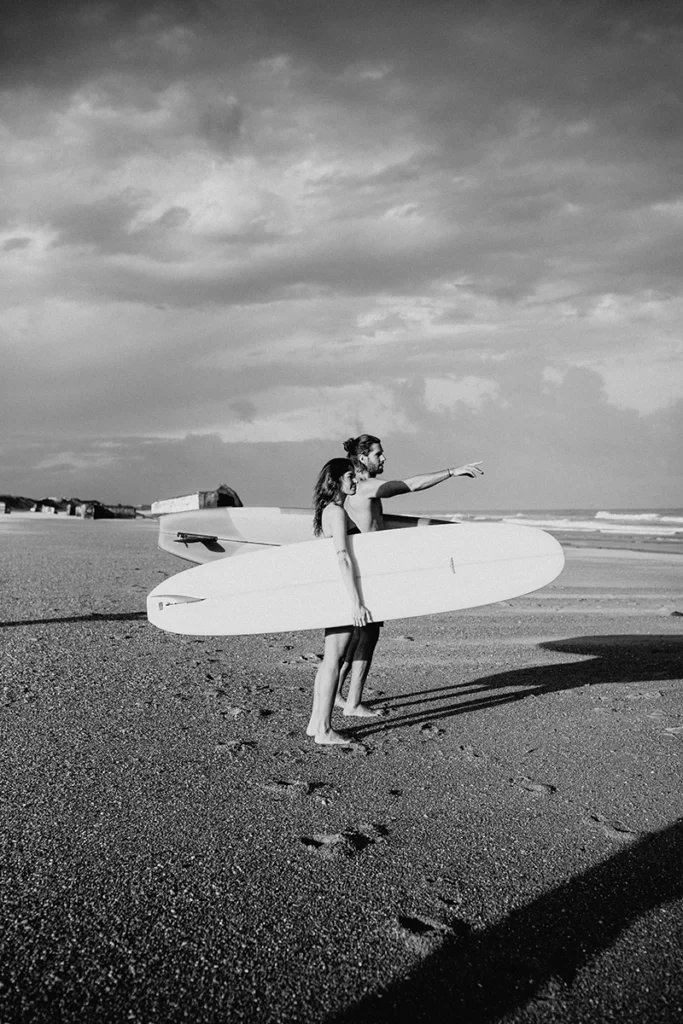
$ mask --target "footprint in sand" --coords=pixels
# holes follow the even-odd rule
[[[187,692],[176,691],[170,695],[175,699],[183,703],[189,702],[192,698],[192,694]]]
[[[437,903],[447,910],[451,912],[462,907],[463,899],[459,894],[453,898],[444,896],[437,894],[434,898]]]
[[[328,807],[340,794],[340,789],[329,783],[321,782],[321,783],[311,783],[311,794],[312,798],[323,806]]]
[[[361,823],[359,827],[359,832],[373,842],[380,843],[386,842],[391,830],[386,826],[380,823],[372,822]]]
[[[312,748],[307,748],[306,752],[310,753],[314,749],[316,753],[326,756],[332,756],[336,753],[339,753],[361,757],[367,756],[371,753],[371,748],[357,740],[353,740],[347,744],[314,744]]]
[[[368,846],[374,843],[374,839],[360,832],[348,831],[347,832],[327,834],[316,834],[310,837],[306,836],[299,837],[300,841],[309,853],[316,854],[325,860],[344,859],[354,858]]]
[[[616,819],[609,819],[598,812],[588,811],[584,819],[586,823],[592,826],[597,827],[609,838],[622,842],[632,842],[641,839],[646,833],[632,830]]]
[[[445,730],[434,725],[434,724],[427,723],[419,726],[418,731],[421,736],[426,739],[437,739],[445,733]]]
[[[393,931],[410,951],[420,956],[428,956],[441,946],[447,939],[468,934],[471,929],[465,922],[452,918],[446,923],[437,919],[421,915],[398,915],[393,922]]]
[[[230,717],[234,719],[245,713],[245,709],[240,707],[234,706],[226,706],[221,707],[220,714],[225,717]]]
[[[552,795],[557,792],[557,787],[551,784],[535,781],[527,777],[523,777],[517,780],[522,789],[535,795],[542,796]]]
[[[486,755],[480,750],[470,745],[459,745],[458,751],[463,757],[469,761],[481,760],[482,762],[486,760]]]
[[[293,800],[304,797],[310,797],[325,806],[329,806],[335,796],[339,796],[340,790],[329,783],[323,782],[308,782],[299,780],[274,779],[267,783],[261,784],[261,788],[274,795],[286,797]]]
[[[227,690],[218,685],[205,685],[202,692],[206,698],[214,698],[218,700],[221,700],[227,696]],[[222,679],[217,680],[210,679],[210,683],[222,682]]]
[[[255,741],[242,740],[219,741],[214,748],[216,753],[223,755],[233,755],[245,753],[256,748],[257,744]]]
[[[295,799],[309,795],[312,791],[312,785],[304,781],[296,780],[272,780],[271,782],[262,784],[261,788],[277,796],[284,796],[290,799]]]

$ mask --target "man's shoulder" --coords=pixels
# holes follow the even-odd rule
[[[369,479],[356,482],[356,495],[350,495],[348,500],[352,502],[355,500],[368,501],[376,497],[379,486],[379,481],[375,479]]]

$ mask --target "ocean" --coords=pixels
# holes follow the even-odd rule
[[[552,533],[592,535],[596,538],[625,536],[653,539],[683,539],[683,508],[665,509],[635,509],[621,510],[617,509],[525,510],[500,510],[444,513],[440,512],[425,513],[437,516],[446,516],[458,521],[475,522],[503,522],[540,528]]]

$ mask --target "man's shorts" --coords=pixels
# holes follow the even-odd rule
[[[334,627],[329,627],[325,629],[325,635],[330,634],[334,634],[356,629],[362,627],[355,627],[352,623],[347,625]],[[368,625],[376,625],[379,629],[385,625],[384,620],[376,623],[372,622]]]

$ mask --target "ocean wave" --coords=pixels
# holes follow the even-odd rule
[[[647,536],[675,536],[683,533],[683,518],[680,518],[681,526],[664,525],[660,522],[651,522],[651,526],[636,522],[624,522],[622,517],[616,517],[618,521],[601,519],[599,526],[596,522],[597,516],[593,519],[553,518],[535,518],[517,515],[504,517],[503,522],[540,528],[547,530],[603,534],[621,534]],[[675,521],[679,521],[677,517],[672,517]]]
[[[683,517],[663,514],[654,512],[646,512],[632,513],[620,512],[598,511],[595,516],[596,519],[605,520],[617,520],[626,522],[633,521],[672,523],[679,523],[683,524]]]
[[[603,535],[618,535],[650,537],[683,537],[683,510],[676,507],[662,510],[616,511],[585,509],[539,509],[520,511],[513,509],[480,511],[467,513],[459,512],[424,512],[420,514],[450,519],[454,521],[487,522],[502,522],[513,525],[526,525],[555,532]]]
[[[614,513],[607,511],[598,511],[595,516],[596,519],[600,519],[611,520],[615,519],[622,520],[640,520],[655,521],[660,519],[659,513],[650,512],[638,513]]]

